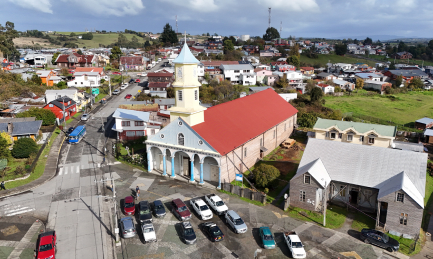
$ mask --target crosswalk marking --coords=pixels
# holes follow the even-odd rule
[[[59,174],[60,175],[62,175],[63,171],[63,166],[61,169],[60,167]]]
[[[6,216],[12,216],[28,212],[36,210],[33,208],[25,206],[8,204],[8,205],[1,206],[1,209],[2,213],[0,213],[0,215],[2,214]]]

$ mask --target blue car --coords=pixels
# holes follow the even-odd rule
[[[274,249],[275,247],[275,241],[273,236],[269,228],[270,227],[260,227],[259,232],[261,240],[262,240],[263,246],[266,249]]]

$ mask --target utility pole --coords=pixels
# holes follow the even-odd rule
[[[327,192],[327,184],[325,180],[325,185],[323,197],[323,226],[326,226],[326,218],[327,202],[327,198],[326,200]]]
[[[109,96],[111,97],[112,96],[111,87],[111,76],[109,76]]]

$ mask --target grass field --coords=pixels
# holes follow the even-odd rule
[[[353,57],[345,56],[341,56],[333,54],[327,54],[329,55],[323,54],[319,54],[317,59],[312,59],[307,57],[303,55],[301,55],[301,62],[303,62],[307,63],[311,65],[318,64],[323,67],[329,62],[332,63],[352,63],[350,64],[359,63],[364,63],[374,67],[376,62],[363,59],[351,58]]]
[[[418,119],[425,117],[433,117],[433,92],[427,91],[423,92],[411,92],[404,94],[398,94],[392,95],[396,98],[388,98],[387,96],[375,95],[374,96],[358,95],[337,97],[329,96],[325,97],[326,102],[325,106],[334,109],[339,110],[344,113],[351,112],[362,115],[370,116],[393,122],[401,125],[413,122]]]

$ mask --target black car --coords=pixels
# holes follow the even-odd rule
[[[66,133],[68,134],[68,135],[72,133],[74,129],[74,127],[70,127],[67,131]]]
[[[135,80],[134,79],[130,79],[129,84],[130,82],[130,84],[135,82]]]
[[[186,244],[192,244],[196,243],[197,240],[196,237],[194,230],[190,222],[186,221],[181,223],[182,231],[181,235],[184,240]]]
[[[202,229],[203,231],[212,241],[217,242],[224,240],[224,235],[220,229],[215,223],[212,222],[202,223]]]
[[[140,201],[138,205],[139,211],[138,216],[141,223],[148,221],[152,222],[152,215],[148,201]]]
[[[362,229],[361,232],[360,236],[361,240],[365,242],[367,244],[372,244],[383,248],[390,252],[398,251],[399,249],[399,242],[396,240],[381,232],[374,229]]]
[[[153,203],[153,209],[156,217],[164,217],[166,214],[166,212],[165,208],[163,204],[160,200],[155,200]]]

